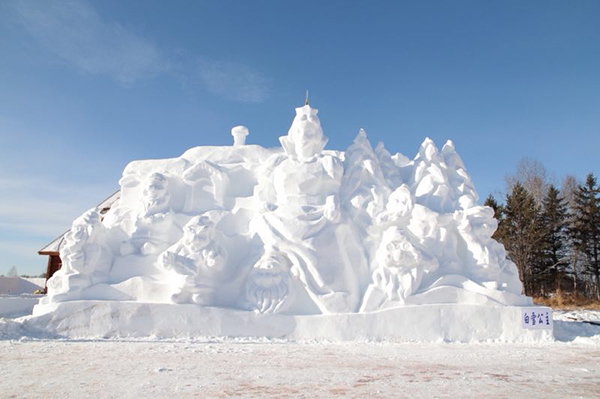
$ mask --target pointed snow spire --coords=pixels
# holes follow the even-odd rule
[[[365,128],[360,128],[359,132],[355,138],[353,142],[356,143],[364,143],[368,144],[369,148],[373,149],[372,148],[370,142],[368,141],[366,131],[363,129]]]
[[[390,187],[395,188],[399,186],[401,182],[400,170],[394,162],[391,155],[385,147],[383,142],[379,142],[374,150],[374,152],[378,159],[384,176]]]
[[[432,139],[431,140],[428,136],[423,142],[420,147],[419,152],[416,159],[420,158],[432,162],[432,161],[437,162],[441,161],[439,158],[439,151]]]
[[[449,168],[460,169],[466,169],[463,162],[461,157],[456,151],[455,147],[452,140],[448,140],[442,149],[442,155],[446,164]]]
[[[442,155],[447,168],[447,173],[450,181],[450,185],[453,187],[455,199],[457,199],[461,208],[466,209],[476,205],[478,200],[478,195],[467,171],[463,161],[457,152],[452,141],[449,139],[442,149]]]
[[[344,173],[340,190],[340,202],[350,213],[363,230],[371,223],[373,217],[384,209],[386,199],[390,191],[380,166],[379,161],[367,137],[365,130],[361,128],[353,142],[345,151],[344,168]]]
[[[366,131],[361,127],[352,144],[347,148],[346,153],[346,159],[349,161],[345,163],[351,164],[353,162],[349,160],[354,157],[362,159],[366,157],[371,159],[376,160],[376,157],[372,147],[367,137]]]

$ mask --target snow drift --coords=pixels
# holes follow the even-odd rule
[[[520,308],[531,305],[531,300],[522,295],[516,266],[506,258],[504,248],[490,237],[498,226],[490,208],[477,205],[478,197],[462,160],[449,140],[440,151],[430,139],[425,139],[413,161],[401,154],[391,155],[380,143],[374,150],[362,129],[346,152],[328,151],[316,109],[306,105],[298,109],[288,134],[280,138],[281,148],[268,149],[244,143],[249,131],[242,126],[234,128],[235,145],[230,147],[195,147],[178,158],[132,162],[125,168],[121,182],[121,198],[104,217],[94,208],[75,220],[61,252],[63,267],[48,282],[48,294],[33,311],[36,318],[51,313],[56,325],[69,326],[72,315],[85,309],[104,309],[110,316],[83,317],[89,332],[126,314],[137,315],[138,324],[120,330],[113,325],[106,333],[150,335],[161,316],[178,323],[168,314],[180,314],[179,321],[194,315],[207,323],[179,323],[174,330],[189,328],[188,334],[287,336],[309,338],[311,331],[323,338],[365,337],[414,339],[418,334],[392,334],[390,330],[420,330],[424,339],[454,339],[444,332],[461,320],[459,340],[509,337],[514,341],[520,332],[533,338],[549,334],[522,330]],[[507,335],[502,332],[511,323],[518,327]],[[290,324],[304,326],[295,332],[287,330]]]
[[[27,279],[20,277],[10,277],[0,276],[0,295],[12,295],[29,294],[33,294],[37,290],[44,289],[43,284],[40,285],[35,283],[41,282],[39,281],[44,279]]]

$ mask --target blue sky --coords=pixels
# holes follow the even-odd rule
[[[491,192],[502,196],[505,177],[523,156],[541,161],[558,182],[568,173],[582,180],[589,171],[600,175],[598,156],[600,149],[600,1],[299,1],[73,1],[9,1],[0,2],[0,233],[0,275],[14,265],[23,273],[42,273],[46,260],[35,252],[70,226],[71,220],[115,191],[123,167],[133,159],[176,157],[194,145],[231,145],[230,127],[242,123],[250,128],[249,143],[276,147],[280,135],[285,134],[306,89],[311,91],[311,104],[319,110],[329,149],[345,149],[363,126],[373,145],[382,140],[390,151],[413,157],[427,135],[441,147],[447,139],[453,139],[483,199]]]

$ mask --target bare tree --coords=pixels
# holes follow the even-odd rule
[[[17,266],[12,266],[9,270],[6,275],[8,277],[18,277],[18,271],[16,267]]]
[[[576,200],[578,189],[580,184],[574,175],[568,175],[563,179],[561,193],[567,207],[567,218],[571,221],[568,223],[572,223],[573,214],[576,207]],[[574,246],[570,236],[568,245],[570,262],[570,268],[573,275],[573,292],[577,294],[577,283],[580,276],[578,272],[578,263],[580,256],[579,250]]]
[[[516,173],[513,175],[508,175],[504,178],[508,187],[508,192],[510,192],[518,181],[533,198],[537,206],[541,206],[546,195],[549,184],[548,181],[548,174],[546,168],[539,161],[528,158],[522,158],[517,165]]]

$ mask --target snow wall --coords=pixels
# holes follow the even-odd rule
[[[193,147],[178,158],[130,162],[120,182],[121,198],[104,217],[94,208],[75,220],[61,252],[63,267],[48,282],[48,294],[35,308],[31,323],[38,319],[65,336],[188,336],[211,335],[338,339],[457,340],[525,340],[550,338],[551,324],[544,330],[523,328],[522,310],[532,305],[530,298],[524,297],[516,266],[506,258],[504,247],[491,238],[497,226],[492,208],[477,205],[478,197],[463,163],[450,140],[440,150],[427,138],[413,160],[401,154],[390,155],[381,142],[374,150],[362,129],[345,152],[325,150],[326,141],[316,111],[308,105],[298,108],[288,135],[280,137],[281,147],[270,149],[244,143],[249,130],[239,126],[234,129],[234,147]]]

